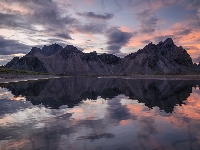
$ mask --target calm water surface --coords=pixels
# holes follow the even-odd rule
[[[199,89],[200,81],[156,80],[113,79],[93,78],[80,77],[76,78],[68,78],[44,80],[3,84],[0,84],[0,149],[3,150],[94,150],[188,150],[200,150],[200,91]]]

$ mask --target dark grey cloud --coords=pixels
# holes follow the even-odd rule
[[[150,17],[146,19],[143,19],[142,17],[142,22],[143,24],[142,25],[152,26],[156,26],[159,19],[158,19],[154,17]]]
[[[158,19],[157,19],[153,17],[146,19],[143,20],[143,18],[140,22],[140,29],[141,33],[148,33],[146,34],[151,33],[155,32],[155,30],[156,26],[157,28]]]
[[[110,100],[108,101],[108,105],[112,107],[108,107],[106,111],[107,111],[108,115],[108,118],[117,121],[115,122],[120,122],[122,120],[126,120],[131,118],[132,116],[127,107],[122,105],[120,101],[120,99],[116,98],[114,100]]]
[[[0,38],[0,55],[6,55],[20,53],[26,53],[30,51],[31,47],[31,46],[26,45],[18,42],[19,41],[13,40],[8,40],[4,38],[1,35]]]
[[[107,25],[102,23],[89,23],[87,24],[82,24],[76,25],[74,26],[75,30],[79,32],[89,34],[87,33],[98,34],[102,34],[107,27]]]
[[[105,20],[109,20],[113,18],[114,16],[114,14],[110,13],[101,14],[97,14],[93,12],[86,12],[82,13],[77,13],[77,15],[82,16],[87,18],[96,19],[100,19],[103,20],[101,19]]]
[[[47,36],[54,36],[63,38],[67,39],[71,39],[70,34],[72,31],[71,32],[69,28],[65,33],[63,33],[63,29],[68,28],[70,24],[71,25],[79,23],[79,21],[75,18],[74,18],[68,13],[67,8],[63,15],[63,13],[62,13],[58,3],[55,2],[51,0],[45,0],[41,1],[35,0],[17,0],[12,3],[16,3],[16,5],[19,5],[31,11],[29,12],[31,13],[25,14],[18,12],[14,12],[8,8],[6,12],[6,14],[0,13],[0,28],[10,28],[14,29],[16,28],[27,33],[33,33],[35,34],[42,31],[36,29],[32,26],[35,25],[42,25],[44,28],[46,37]],[[2,2],[7,3],[8,6],[10,2],[11,1],[2,0]]]
[[[107,46],[108,51],[112,52],[113,53],[118,53],[122,47],[126,45],[135,34],[136,36],[136,33],[122,32],[124,31],[119,30],[119,28],[117,27],[112,27],[106,31],[107,42],[105,43],[109,46]]]
[[[12,28],[13,29],[20,29],[20,28],[25,29],[29,26],[30,29],[30,25],[26,24],[28,23],[23,22],[23,20],[22,16],[21,16],[17,14],[9,14],[1,13],[0,11],[0,28],[4,28],[8,29]]]
[[[190,9],[199,9],[200,7],[200,1],[198,0],[190,0],[192,1],[188,4],[187,8]]]
[[[28,20],[33,24],[35,23],[38,24],[43,25],[46,30],[49,31],[50,36],[55,33],[57,34],[56,37],[58,37],[68,39],[72,39],[70,35],[71,31],[69,29],[63,33],[63,30],[71,25],[78,23],[78,20],[75,18],[71,17],[71,15],[66,12],[67,13],[63,15],[60,11],[58,4],[52,1],[47,1],[47,3],[40,3],[39,7],[37,3],[34,5],[36,6],[34,9],[34,14],[30,16]]]
[[[121,48],[121,46],[113,45],[111,45],[106,48],[109,50],[115,50],[113,51],[117,50],[118,52]]]
[[[55,36],[65,39],[72,39],[69,35],[68,33],[59,33],[55,35]]]
[[[142,40],[141,43],[146,44],[151,43],[151,40]]]
[[[143,10],[143,11],[136,14],[135,15],[136,19],[141,20],[143,18],[149,17],[152,12],[150,9],[146,9],[148,10]]]
[[[154,16],[153,15],[152,11],[149,9],[147,10],[145,10],[139,13],[135,14],[135,18],[139,21],[140,25],[140,32],[143,33],[147,33],[147,34],[155,32],[155,28],[157,27],[158,21],[161,19],[159,19]]]
[[[146,34],[151,33],[152,33],[156,30],[152,28],[145,28],[145,27],[139,31],[141,31],[141,33],[148,33]]]
[[[184,28],[181,28],[177,29],[175,32],[174,30],[174,35],[178,35],[183,36],[190,34],[192,31],[192,29]]]
[[[178,28],[174,29],[172,34],[168,35],[162,35],[154,37],[155,44],[156,43],[157,43],[161,41],[163,41],[168,38],[171,38],[175,41],[173,42],[179,43],[180,40],[181,42],[181,38],[188,35],[189,34],[193,31],[192,29],[184,28]]]
[[[47,6],[40,8],[41,7],[37,8],[37,9],[32,16],[30,16],[31,21],[34,23],[36,23],[36,22],[43,25],[53,27],[65,27],[65,25],[76,23],[77,21],[76,19],[71,17],[67,15],[63,17],[61,17],[61,15],[59,11],[59,8],[55,7],[56,5],[55,6],[51,6],[52,4],[48,7],[45,7]]]

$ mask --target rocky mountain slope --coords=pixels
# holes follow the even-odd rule
[[[126,74],[191,74],[196,72],[193,66],[193,63],[191,58],[185,49],[184,50],[181,46],[179,47],[176,46],[171,38],[167,38],[164,42],[160,42],[157,45],[150,43],[142,49],[139,50],[135,53],[130,54],[124,58],[123,59],[123,63],[121,68],[121,72],[123,72]]]
[[[167,38],[164,42],[159,42],[157,45],[150,43],[142,49],[128,55],[123,58],[120,58],[112,54],[102,54],[98,55],[95,51],[90,53],[84,53],[72,45],[68,45],[64,48],[58,44],[54,44],[49,46],[45,46],[41,49],[34,47],[31,50],[28,54],[21,58],[15,58],[5,65],[5,67],[23,70],[27,70],[41,72],[48,72],[52,74],[63,75],[123,75],[146,74],[199,74],[200,70],[195,68],[191,58],[185,49],[176,46],[171,38]]]

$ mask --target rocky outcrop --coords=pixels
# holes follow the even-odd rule
[[[36,47],[33,47],[29,53],[26,55],[32,55],[33,57],[36,53],[40,53],[46,56],[50,56],[54,54],[63,49],[63,47],[57,44],[53,44],[48,46],[44,45],[45,46],[41,49]]]
[[[21,58],[17,57],[14,57],[10,62],[5,65],[6,68],[18,69],[21,70],[32,71],[39,72],[48,73],[47,69],[44,67],[44,63],[40,61],[37,57],[31,56],[28,57],[26,56]]]
[[[95,74],[108,75],[113,74],[115,73],[117,69],[117,65],[121,60],[120,58],[111,54],[105,54],[99,55],[95,52],[88,53],[84,53],[80,51],[75,47],[71,45],[67,45],[67,46],[56,53],[54,55],[48,56],[41,55],[41,53],[35,53],[34,56],[38,57],[43,63],[44,61],[44,65],[47,69],[49,73],[61,75],[97,75]]]
[[[191,58],[185,49],[176,46],[171,38],[167,38],[164,42],[160,42],[156,45],[157,44],[150,43],[142,49],[128,55],[123,58],[120,58],[114,55],[110,54],[102,54],[98,55],[95,51],[90,53],[84,53],[72,45],[68,45],[64,48],[57,44],[53,44],[49,46],[45,46],[41,49],[34,47],[31,50],[27,55],[21,58],[15,58],[4,67],[10,68],[14,68],[23,70],[27,70],[43,72],[48,72],[52,74],[65,75],[124,75],[147,74],[196,74],[200,73],[200,69],[194,66]],[[26,62],[32,62],[27,64]]]
[[[195,69],[200,71],[200,61],[198,64],[196,63],[193,64],[193,66]]]
[[[177,47],[174,43],[172,39],[168,38],[164,42],[160,42],[160,43],[156,45],[151,43],[144,47],[143,49],[139,50],[135,53],[130,54],[124,58],[122,59],[123,63],[122,67],[121,72],[124,72],[126,74],[191,74],[199,72],[194,69],[191,57],[189,55],[186,50],[181,47]]]

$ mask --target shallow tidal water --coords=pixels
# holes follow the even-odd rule
[[[200,91],[199,89],[200,81],[185,80],[161,80],[106,78],[84,77],[71,77],[66,78],[32,81],[12,83],[4,83],[0,84],[0,149],[3,150],[96,150],[189,150],[200,150]]]

